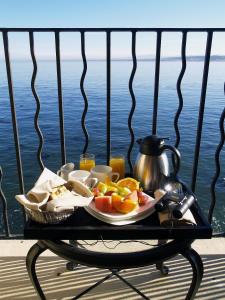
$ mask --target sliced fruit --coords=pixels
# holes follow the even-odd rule
[[[118,188],[118,187],[117,183],[113,182],[109,180],[107,184],[107,185]]]
[[[106,212],[109,213],[113,211],[112,203],[112,199],[111,196],[98,196],[100,197],[95,197],[95,204],[96,208],[102,212]]]
[[[118,187],[119,193],[120,195],[124,197],[130,194],[131,192],[131,190],[129,188],[125,187]]]
[[[138,201],[139,205],[142,206],[146,204],[149,200],[149,199],[148,195],[145,194],[141,191],[137,191]]]
[[[117,185],[120,187],[124,187],[128,188],[132,191],[137,190],[139,190],[139,182],[136,180],[130,177],[128,177],[123,179],[122,179],[117,182]]]
[[[118,192],[118,188],[113,186],[108,185],[107,188],[107,192],[112,192],[110,191],[114,192]]]
[[[113,193],[115,194],[112,194],[112,204],[113,208],[115,208],[117,212],[123,213],[124,214],[128,213],[132,211],[136,208],[138,204],[137,201],[134,201],[129,199],[125,199],[121,196],[117,194]]]
[[[137,203],[138,199],[138,194],[136,190],[126,196],[125,199],[129,199],[133,201],[136,201]]]
[[[107,191],[105,194],[105,196],[110,196],[115,192],[111,191]]]
[[[116,193],[112,193],[112,203],[115,201],[121,201],[125,198],[120,195]]]
[[[99,182],[97,186],[98,190],[102,193],[105,194],[107,190],[107,185],[102,182]]]
[[[129,199],[126,200],[121,202],[114,202],[113,206],[116,210],[116,211],[121,213],[126,214],[134,210],[137,206],[137,202],[135,202]]]
[[[99,197],[102,196],[100,197],[104,196],[104,193],[99,192],[97,197]]]
[[[92,190],[92,192],[94,196],[95,197],[99,196],[100,191],[99,190],[97,187],[94,187]]]

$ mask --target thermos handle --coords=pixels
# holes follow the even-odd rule
[[[163,145],[161,149],[162,151],[166,150],[170,150],[175,154],[176,160],[175,158],[174,171],[173,176],[176,176],[179,171],[180,167],[180,162],[181,156],[179,150],[174,147],[170,145]]]

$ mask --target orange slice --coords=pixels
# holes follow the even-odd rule
[[[117,194],[112,194],[112,205],[114,209],[118,212],[125,214],[130,212],[134,210],[137,206],[137,201],[134,201],[130,199],[127,199],[123,200],[123,198]]]
[[[136,180],[130,177],[129,177],[122,179],[117,182],[117,185],[121,187],[126,187],[130,189],[132,191],[139,190],[139,182]]]

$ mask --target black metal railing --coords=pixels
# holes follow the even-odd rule
[[[85,90],[84,85],[87,69],[86,49],[85,45],[86,33],[93,32],[100,32],[105,33],[106,37],[106,162],[109,162],[111,150],[111,33],[122,32],[132,33],[131,46],[132,60],[133,64],[128,85],[131,98],[131,108],[128,117],[128,127],[130,135],[130,141],[127,153],[127,159],[131,173],[132,168],[131,154],[134,144],[135,137],[132,125],[133,116],[136,105],[135,94],[133,88],[133,82],[137,68],[136,47],[136,39],[137,33],[144,32],[152,32],[156,33],[155,75],[154,82],[153,109],[152,134],[157,134],[159,86],[161,53],[162,32],[177,32],[182,33],[181,54],[181,70],[179,74],[176,87],[179,103],[174,119],[174,126],[176,137],[175,146],[179,148],[180,140],[180,132],[178,124],[183,105],[183,97],[181,87],[182,80],[186,70],[186,55],[187,33],[196,32],[206,33],[207,35],[201,91],[195,147],[194,160],[192,170],[192,176],[191,189],[195,191],[198,169],[199,157],[202,135],[206,95],[210,60],[213,37],[214,32],[225,32],[225,28],[139,28],[0,28],[0,32],[2,32],[4,51],[4,56],[6,68],[13,129],[17,166],[17,170],[19,181],[19,192],[23,194],[25,192],[21,157],[20,144],[16,114],[9,48],[8,34],[12,32],[23,32],[29,34],[30,52],[33,65],[33,71],[31,81],[31,89],[36,102],[36,111],[34,119],[34,124],[39,140],[39,145],[37,151],[37,159],[41,169],[43,170],[44,164],[42,153],[44,142],[43,136],[38,123],[41,106],[40,100],[35,87],[37,71],[37,63],[35,53],[34,33],[45,32],[50,32],[54,34],[55,38],[56,69],[57,77],[58,103],[60,132],[61,150],[61,162],[63,165],[66,161],[66,152],[64,120],[61,69],[60,34],[64,32],[76,32],[80,33],[81,43],[81,55],[83,63],[83,69],[80,80],[80,88],[84,103],[84,109],[81,118],[81,124],[85,140],[83,150],[83,154],[88,150],[89,136],[86,126],[86,115],[88,111],[88,99]],[[211,186],[212,201],[209,211],[209,221],[211,222],[216,199],[215,187],[220,173],[220,165],[219,158],[224,142],[224,126],[225,110],[223,110],[220,121],[220,129],[221,137],[215,154],[216,170]],[[1,187],[0,189],[0,197],[2,204],[2,210],[3,222],[5,229],[5,237],[10,237],[10,231],[7,210],[7,202]],[[2,169],[0,167],[0,185],[3,177]]]

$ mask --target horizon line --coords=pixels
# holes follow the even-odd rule
[[[205,59],[205,55],[186,55],[185,57],[187,61],[201,61]],[[183,57],[179,56],[161,56],[161,61],[181,61]],[[225,55],[219,55],[215,54],[210,56],[210,60],[213,61],[224,61],[225,59]],[[133,61],[132,57],[118,57],[116,58],[111,58],[111,61]],[[137,61],[149,61],[153,62],[155,61],[155,57],[145,57],[143,56],[139,58],[137,56]],[[61,58],[61,61],[83,61],[82,58],[78,58],[66,57],[65,58]],[[87,61],[106,61],[106,58],[102,57],[97,58],[91,57],[93,58],[86,58]],[[31,59],[27,58],[18,57],[16,58],[12,58],[11,56],[11,61],[31,61]],[[57,60],[53,57],[41,57],[40,59],[36,58],[37,60],[42,61],[53,61]],[[5,61],[4,57],[0,57],[0,61]]]

